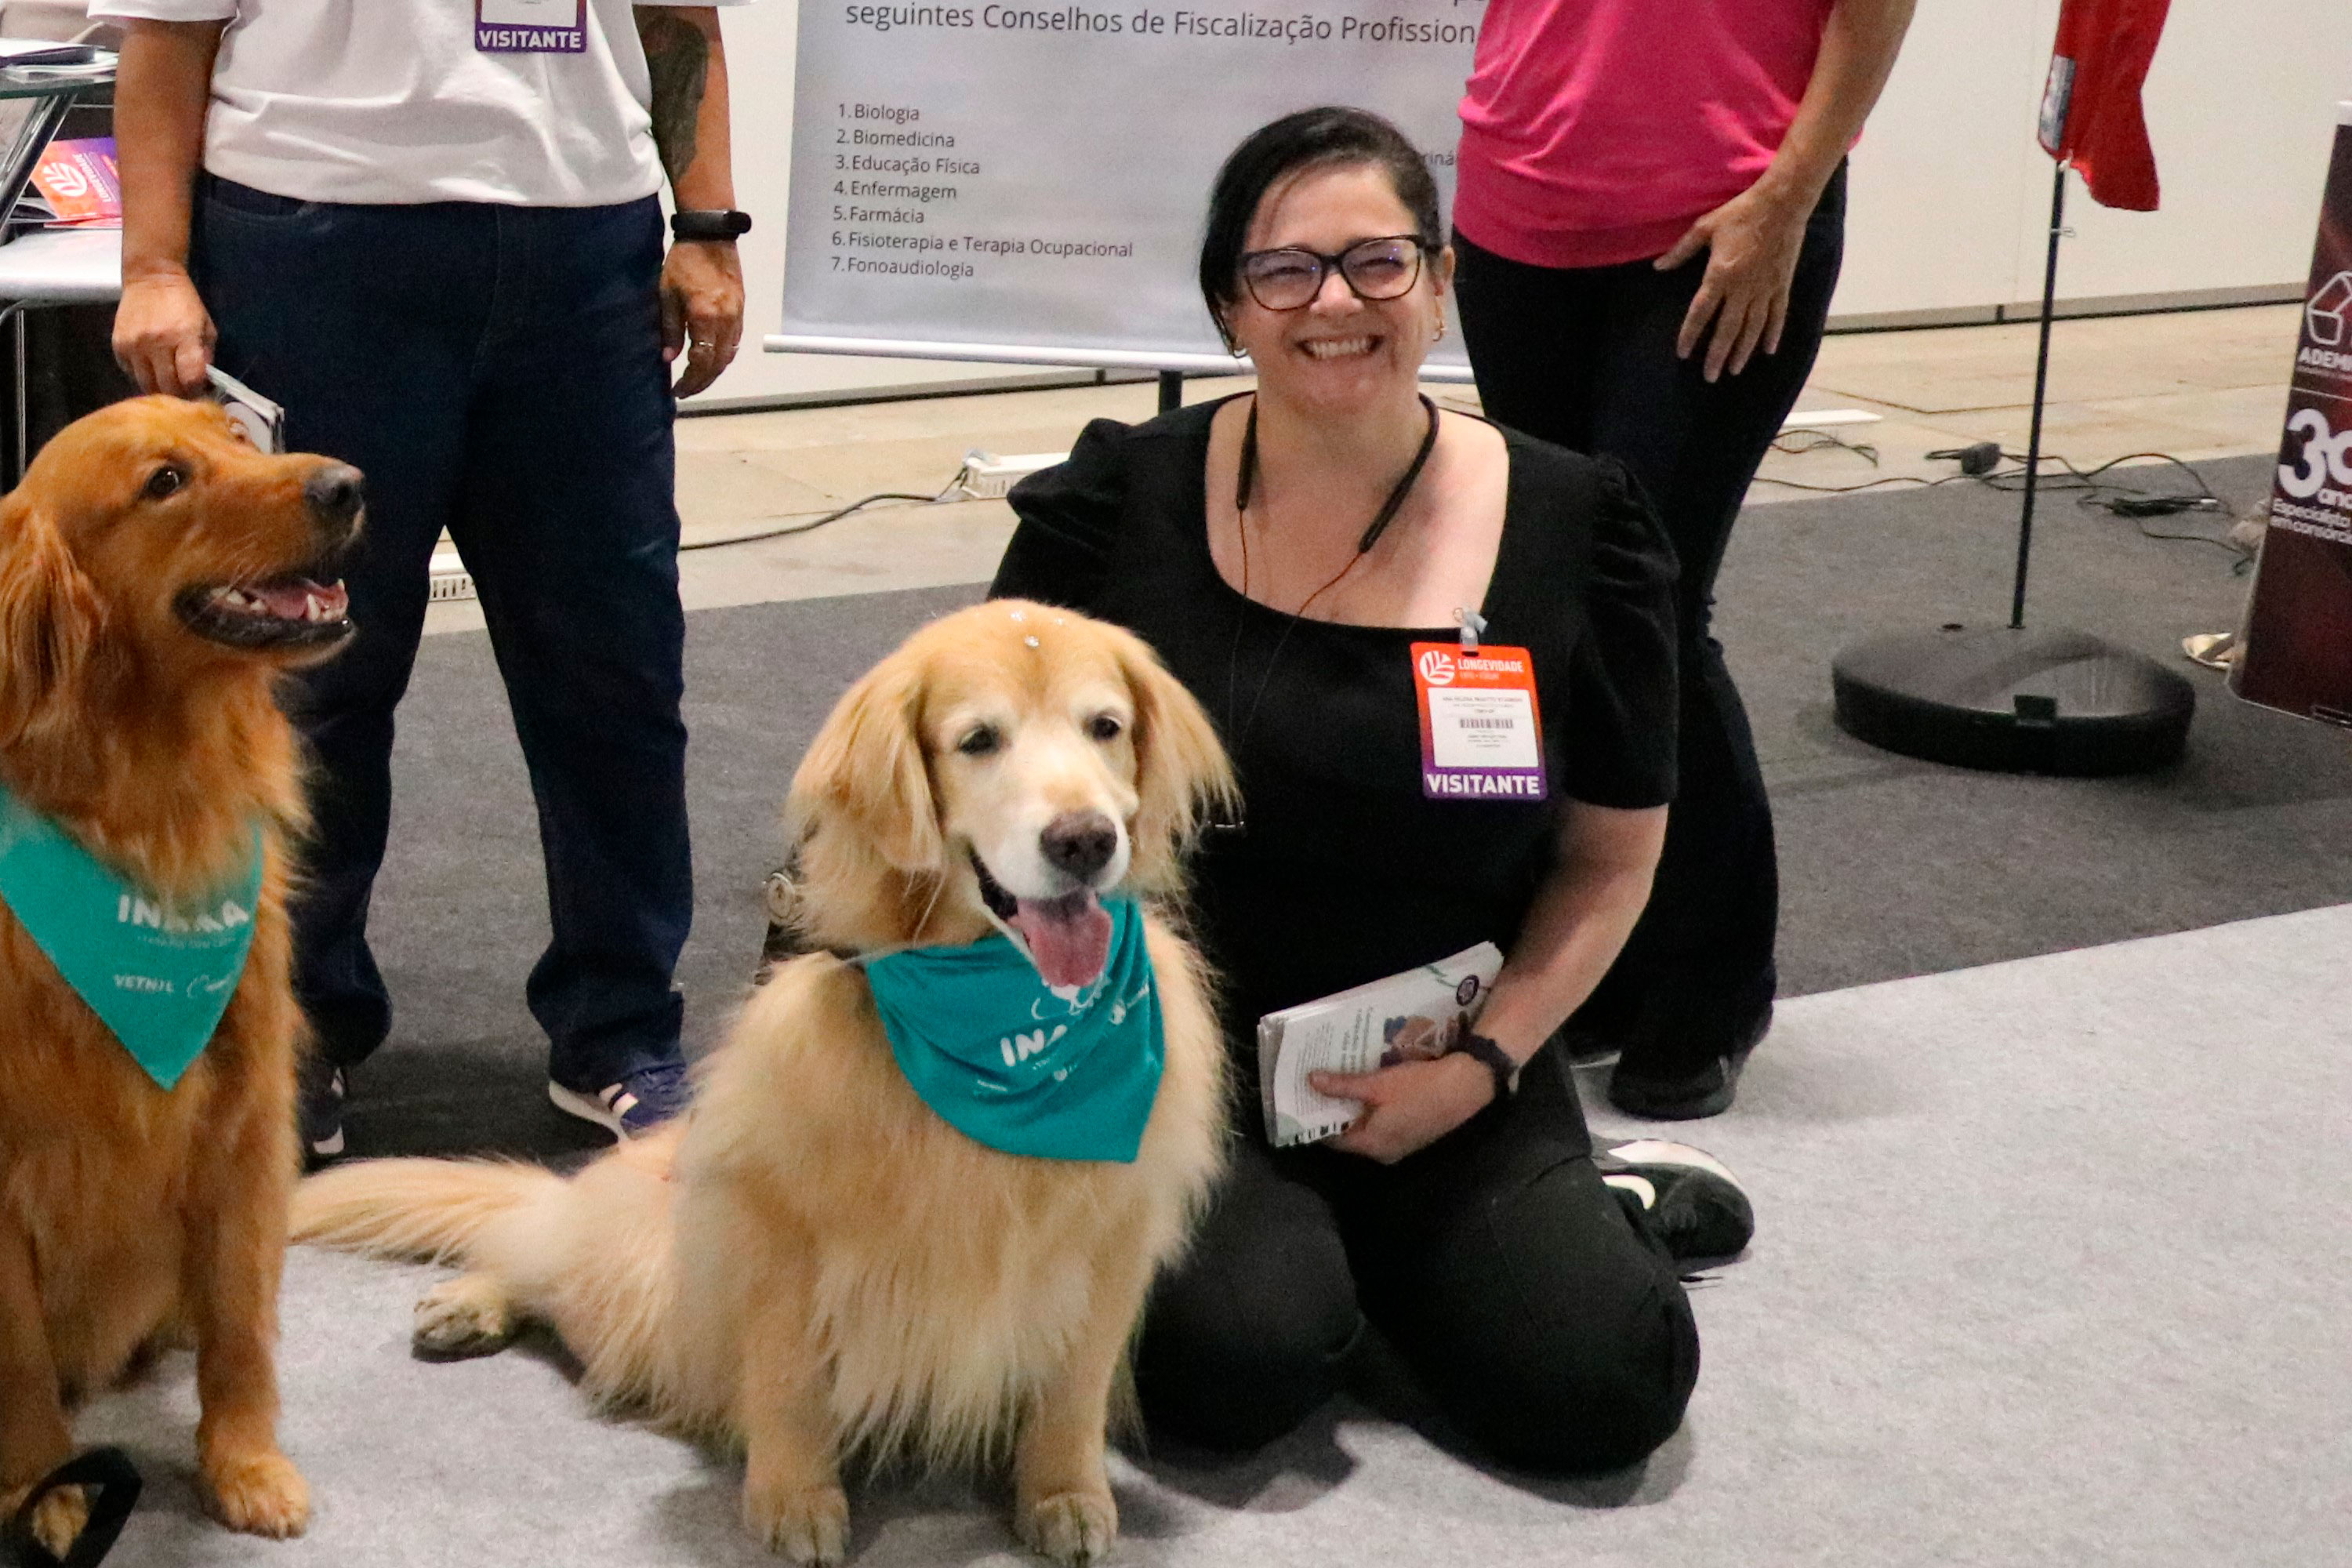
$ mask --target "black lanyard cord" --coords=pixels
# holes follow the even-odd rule
[[[1433,452],[1439,432],[1439,410],[1426,395],[1419,396],[1428,416],[1425,434],[1410,466],[1392,489],[1360,540],[1356,555],[1367,554],[1380,540],[1411,492]],[[1253,497],[1258,467],[1258,402],[1253,394],[1239,462],[1235,503],[1238,525]]]
[[[1390,491],[1345,565],[1307,597],[1291,616],[1268,658],[1248,713],[1238,731],[1234,729],[1233,707],[1239,649],[1247,605],[1239,605],[1229,662],[1224,707],[1229,750],[1237,752],[1253,726],[1281,655],[1292,633],[1315,601],[1336,585],[1376,546],[1413,489],[1434,448],[1439,432],[1439,410],[1430,398],[1419,396],[1427,416],[1427,429],[1409,467]],[[1253,394],[1239,462],[1235,497],[1236,528],[1243,556],[1242,598],[1247,602],[1249,584],[1246,511],[1255,489],[1258,468],[1257,398]]]

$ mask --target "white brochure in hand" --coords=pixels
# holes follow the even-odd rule
[[[1483,942],[1448,958],[1261,1017],[1257,1031],[1262,1103],[1269,1142],[1276,1148],[1320,1141],[1343,1131],[1361,1110],[1359,1102],[1319,1095],[1307,1082],[1311,1072],[1362,1073],[1410,1059],[1433,1059],[1454,1050],[1482,1010],[1504,956],[1492,942]]]

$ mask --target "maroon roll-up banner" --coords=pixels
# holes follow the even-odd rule
[[[2352,727],[2352,103],[2341,104],[2294,368],[2284,434],[2257,576],[2247,605],[2241,658],[2232,675],[2233,689],[2245,700],[2302,716]]]

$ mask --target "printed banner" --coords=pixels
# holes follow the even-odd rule
[[[1327,103],[1359,105],[1389,116],[1425,151],[1450,213],[1459,100],[1483,16],[1482,0],[1333,0],[1287,10],[1253,10],[1238,0],[1010,5],[998,3],[882,5],[835,1],[802,11],[782,331],[784,335],[1001,346],[1015,351],[1106,351],[1180,356],[1223,353],[1197,289],[1197,254],[1212,177],[1244,135],[1282,113]],[[1458,336],[1441,344],[1433,363],[1463,363]]]
[[[2352,102],[2341,105],[2292,381],[2284,431],[2258,573],[2248,604],[2242,656],[2231,679],[2240,697],[2290,712],[2352,727]]]

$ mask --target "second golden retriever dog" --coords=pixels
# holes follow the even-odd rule
[[[1180,891],[1180,857],[1202,812],[1231,791],[1227,763],[1199,706],[1129,633],[1039,605],[997,601],[934,622],[855,685],[829,717],[794,777],[791,800],[805,933],[826,948],[781,965],[709,1063],[683,1123],[615,1150],[570,1181],[520,1164],[403,1160],[358,1164],[311,1178],[296,1196],[297,1237],[376,1253],[460,1260],[467,1270],[419,1304],[418,1342],[440,1352],[496,1347],[527,1319],[551,1323],[582,1362],[590,1390],[685,1432],[741,1444],[747,1460],[742,1514],[753,1533],[801,1563],[838,1562],[849,1537],[840,1466],[854,1453],[967,1464],[1010,1452],[1017,1531],[1032,1548],[1065,1564],[1098,1558],[1117,1533],[1104,1452],[1114,1385],[1150,1280],[1180,1249],[1221,1157],[1223,1054],[1198,958],[1156,907]],[[918,995],[936,980],[944,1017],[965,1010],[959,964],[1003,963],[1032,1000],[1014,1028],[985,1024],[970,1060],[923,1054]],[[1158,1063],[1148,1035],[1112,1033],[1046,1072],[1079,1023],[1147,1023],[1157,1006]]]
[[[289,986],[284,839],[302,821],[292,735],[271,694],[279,672],[333,652],[352,632],[332,563],[358,531],[362,495],[358,471],[323,458],[264,455],[247,444],[217,405],[148,396],[79,420],[51,440],[0,509],[0,1520],[72,1452],[70,1408],[161,1343],[194,1339],[201,1407],[196,1444],[208,1506],[229,1526],[267,1535],[297,1534],[307,1521],[307,1489],[276,1442],[276,1303],[297,1154],[292,1108],[300,1019]],[[83,1495],[60,1488],[38,1503],[35,1534],[60,1556],[86,1517]]]

